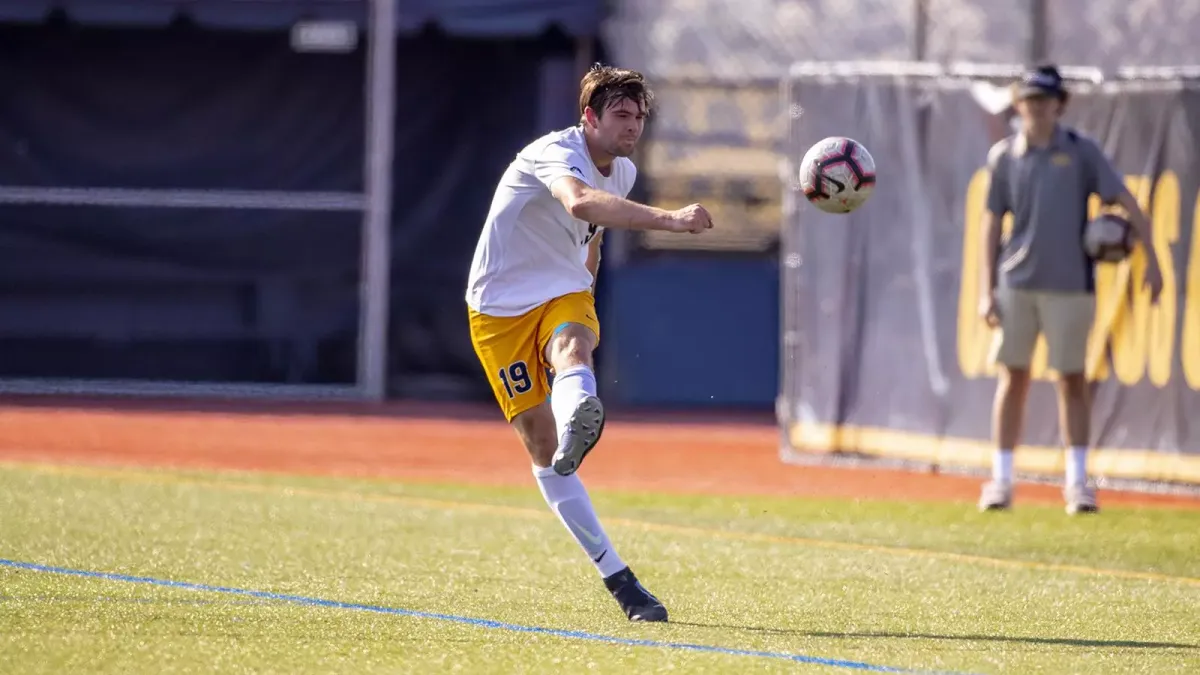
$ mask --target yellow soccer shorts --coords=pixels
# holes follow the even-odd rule
[[[550,391],[545,354],[547,344],[562,325],[569,323],[578,323],[592,330],[599,345],[600,332],[593,296],[590,291],[581,291],[556,298],[520,316],[500,317],[483,314],[468,308],[471,339],[476,354],[484,368],[494,393],[507,421],[545,401]]]

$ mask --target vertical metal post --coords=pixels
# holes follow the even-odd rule
[[[367,132],[365,154],[366,207],[361,230],[360,324],[357,365],[359,389],[363,398],[381,402],[386,396],[387,354],[391,254],[390,233],[395,94],[396,16],[396,0],[371,0],[369,7],[367,72],[365,98]]]
[[[929,0],[913,0],[913,38],[911,47],[913,60],[917,62],[924,62],[928,55],[929,9]],[[926,179],[928,163],[928,140],[930,136],[931,118],[931,106],[923,96],[921,96],[916,116],[916,143],[918,167],[922,181]]]
[[[1028,60],[1031,65],[1047,60],[1049,55],[1048,48],[1048,9],[1046,0],[1030,0]]]
[[[913,28],[911,48],[911,54],[912,60],[919,62],[926,60],[927,51],[929,15],[928,10],[928,0],[913,0]]]

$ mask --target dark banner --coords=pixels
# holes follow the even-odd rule
[[[354,382],[359,321],[360,212],[262,208],[167,208],[2,203],[0,218],[0,376],[309,384]],[[0,29],[0,188],[108,188],[205,191],[218,190],[355,193],[365,189],[364,45],[349,54],[294,53],[286,33],[213,31],[180,24],[159,30],[103,29],[57,24]],[[572,107],[574,91],[542,82],[543,63],[572,53],[572,43],[561,36],[519,41],[464,40],[429,34],[398,41],[388,388],[395,394],[491,397],[469,341],[463,296],[470,260],[496,181],[519,148],[544,130],[538,111],[562,100]]]
[[[0,212],[0,376],[253,382],[342,383],[354,380],[360,218],[357,213],[269,209],[79,206],[3,203]],[[157,31],[83,28],[57,23],[44,26],[0,26],[0,89],[0,185],[8,192],[21,188],[357,192],[364,188],[363,54],[294,54],[285,35],[213,32],[180,25]]]
[[[850,135],[865,144],[877,162],[879,182],[871,201],[850,216],[824,215],[797,195],[784,231],[782,390],[779,409],[794,451],[842,451],[943,466],[985,467],[991,459],[990,425],[995,372],[988,359],[993,333],[977,316],[981,223],[988,177],[984,165],[989,146],[1012,131],[1006,114],[985,111],[988,87],[981,83],[873,77],[793,80],[787,89],[793,105],[804,112],[791,120],[789,155],[795,162],[809,146],[827,135]],[[1200,119],[1200,92],[1173,84],[1142,83],[1078,89],[1066,121],[1098,139],[1152,219],[1165,285],[1159,304],[1153,306],[1143,285],[1145,258],[1140,250],[1123,264],[1098,266],[1097,312],[1089,352],[1088,373],[1095,382],[1092,469],[1098,476],[1200,483],[1200,423],[1190,420],[1200,412],[1200,238],[1193,235],[1200,208],[1200,175],[1193,134]],[[1017,469],[1033,473],[1062,473],[1056,400],[1042,342],[1037,349],[1023,445],[1017,455]]]

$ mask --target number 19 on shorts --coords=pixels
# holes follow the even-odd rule
[[[507,394],[508,398],[512,398],[516,395],[523,394],[531,390],[532,384],[525,361],[517,361],[504,368],[500,369],[499,374],[500,379],[503,384]]]

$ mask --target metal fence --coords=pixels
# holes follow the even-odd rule
[[[776,77],[792,62],[820,60],[925,60],[1021,63],[1036,57],[1109,68],[1118,66],[1180,66],[1200,63],[1200,46],[1193,37],[1200,34],[1200,0],[1020,0],[1005,3],[988,0],[748,0],[734,3],[726,0],[618,0],[604,36],[613,54],[625,65],[641,69],[657,78],[699,77],[721,79]]]
[[[396,40],[377,38],[395,36],[397,0],[373,0],[370,5],[370,22],[366,31],[368,51],[364,92],[366,155],[364,170],[366,188],[361,192],[315,192],[244,190],[205,190],[62,187],[28,187],[0,185],[0,204],[69,207],[112,207],[165,210],[196,209],[311,211],[351,213],[359,216],[361,255],[359,290],[359,321],[356,352],[357,370],[353,385],[281,384],[257,384],[249,383],[37,378],[0,378],[0,393],[34,394],[167,395],[357,399],[382,400],[386,393],[386,349],[390,264],[389,227],[391,206],[392,146],[395,93]]]
[[[926,61],[936,63],[1017,64],[1045,58],[1110,74],[1122,67],[1150,73],[1159,68],[1200,65],[1200,0],[1022,0],[1006,3],[983,0],[750,0],[735,3],[724,0],[619,0],[603,35],[614,63],[645,71],[655,83],[659,104],[639,165],[649,200],[666,208],[699,201],[715,211],[722,228],[716,236],[700,238],[635,237],[634,252],[681,247],[770,254],[776,251],[781,213],[777,190],[782,143],[790,113],[781,104],[777,85],[793,63],[823,61]]]

